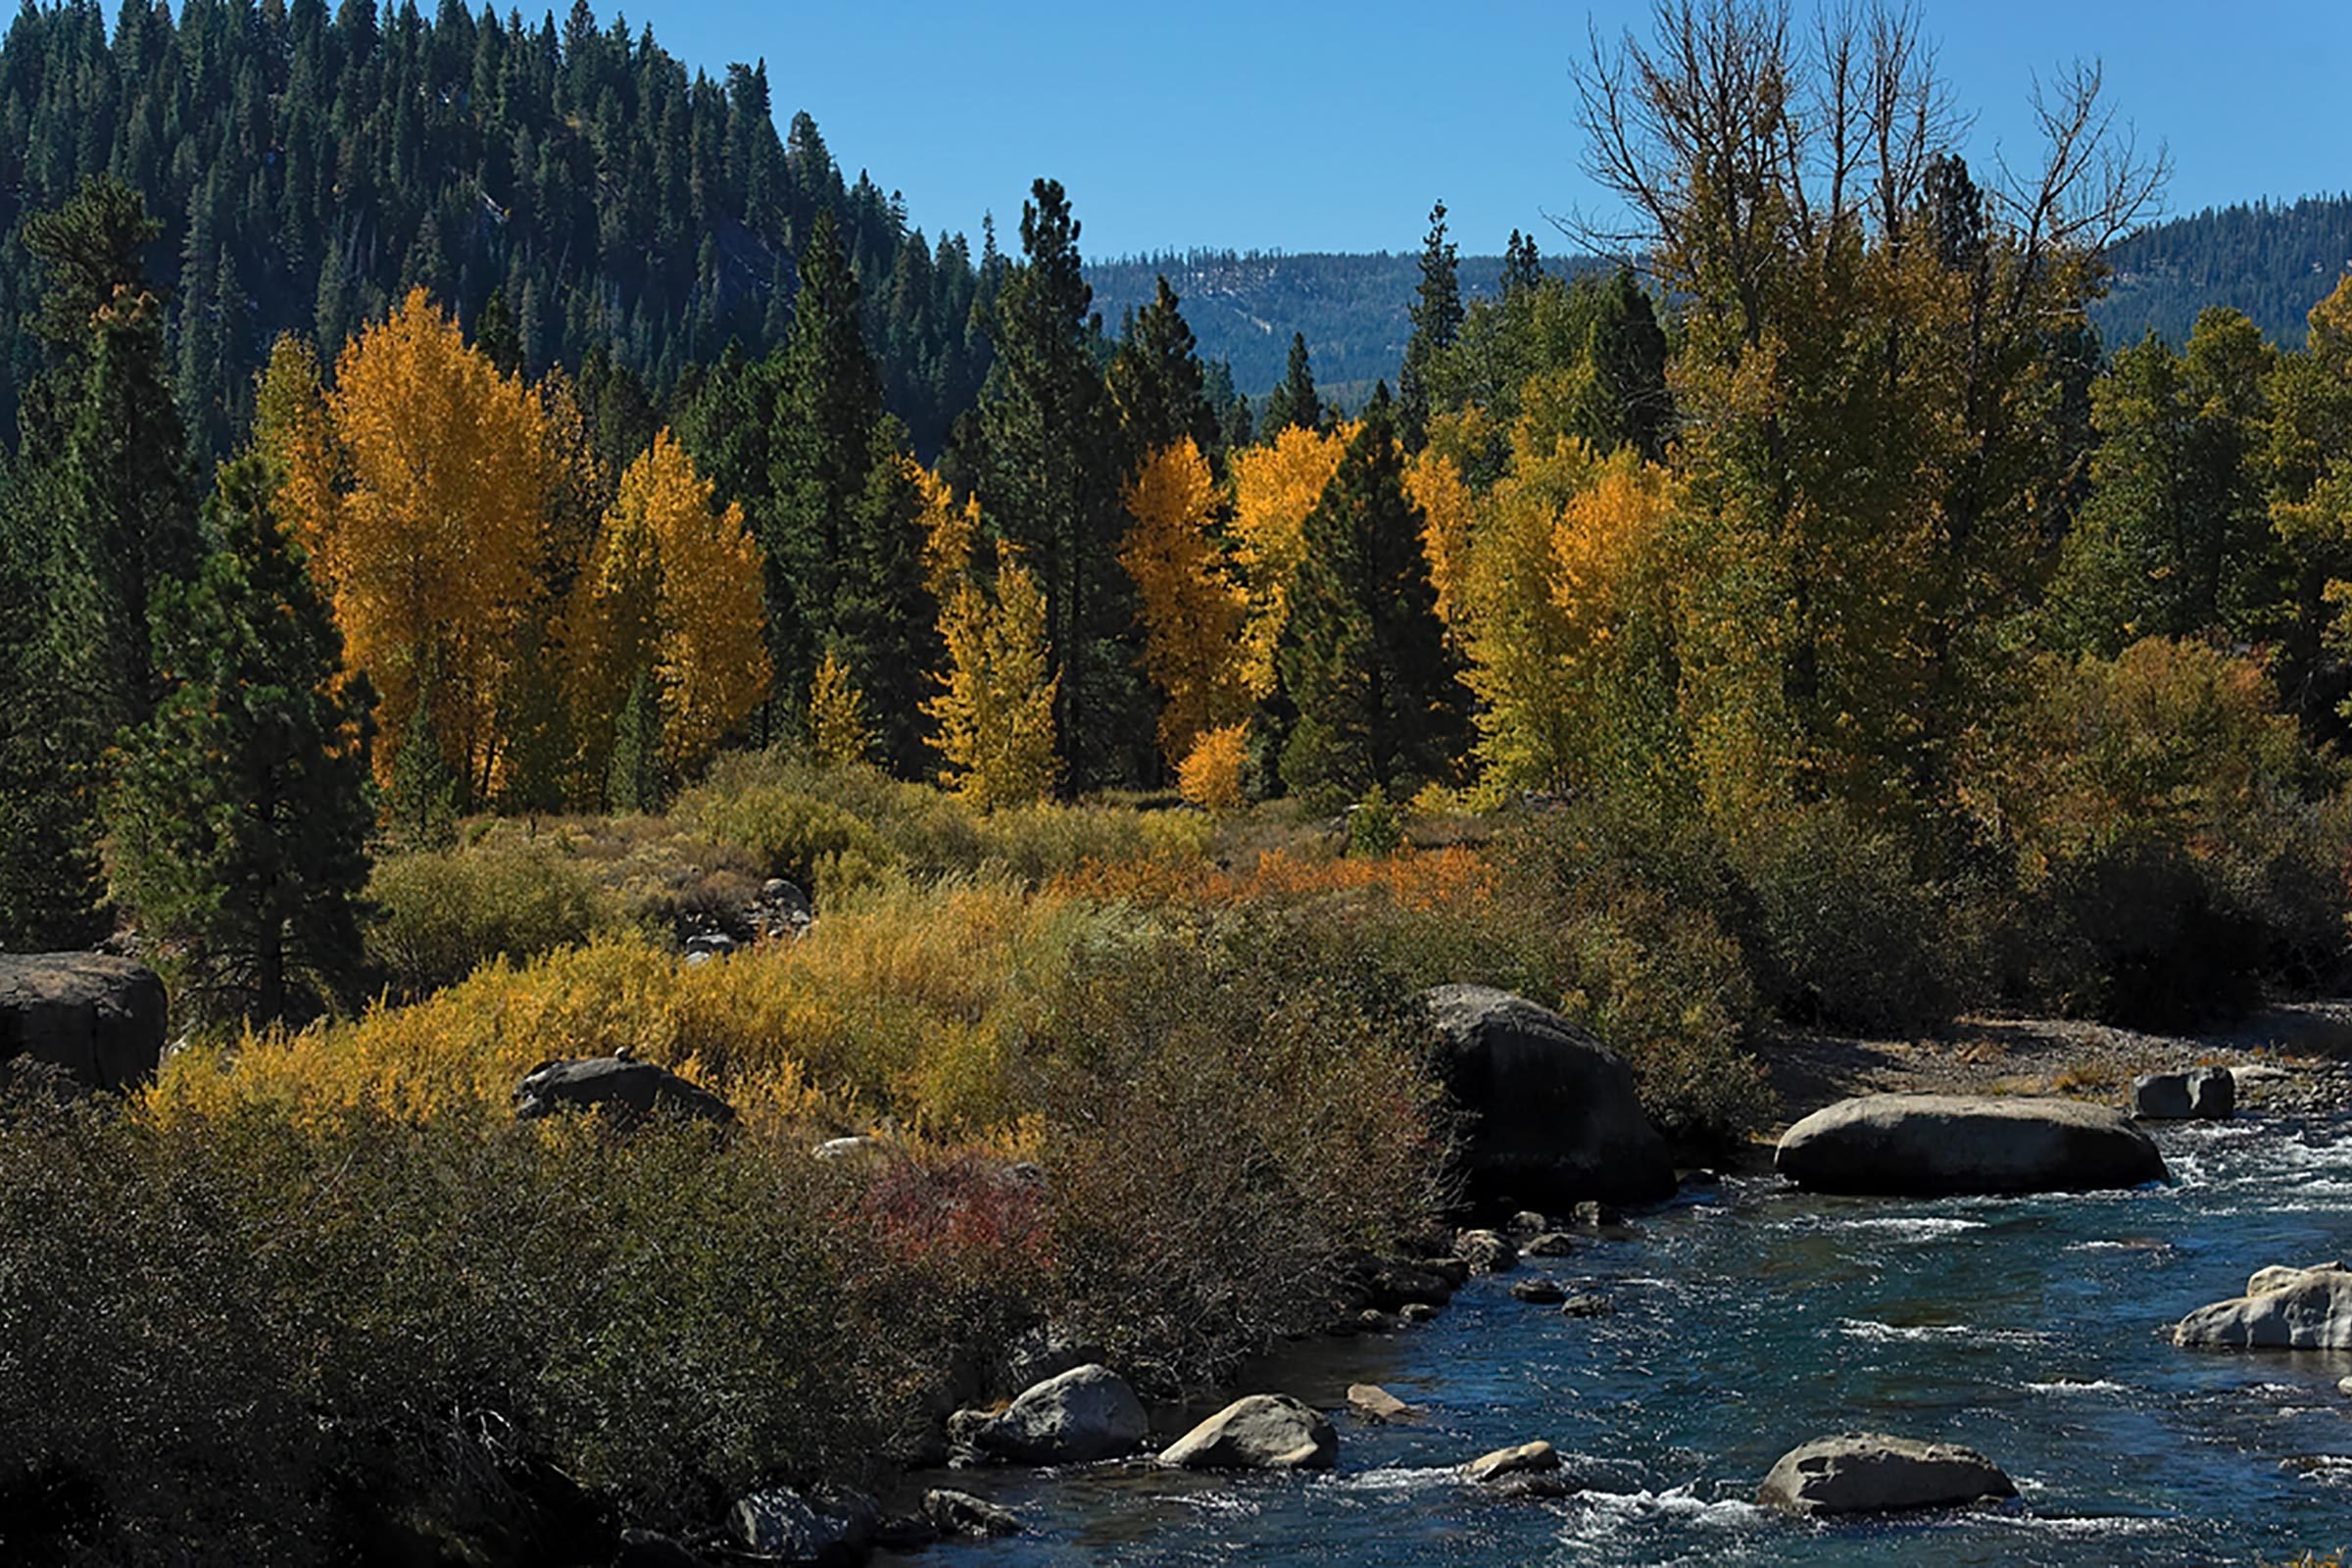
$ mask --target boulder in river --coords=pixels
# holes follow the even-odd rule
[[[1552,1305],[1565,1301],[1567,1293],[1556,1281],[1546,1276],[1536,1276],[1514,1282],[1508,1292],[1515,1299],[1533,1304]]]
[[[1883,1434],[1859,1433],[1817,1439],[1788,1452],[1774,1465],[1759,1491],[1757,1502],[1800,1513],[1859,1513],[1954,1506],[2016,1495],[2015,1484],[1984,1454],[1958,1446],[1920,1442]]]
[[[1464,1230],[1456,1239],[1456,1251],[1473,1273],[1506,1273],[1518,1264],[1518,1250],[1508,1238],[1493,1230]]]
[[[537,1119],[567,1109],[599,1111],[620,1126],[634,1127],[657,1115],[727,1125],[735,1120],[735,1110],[716,1095],[655,1064],[617,1055],[609,1057],[562,1058],[543,1062],[523,1078],[514,1093],[517,1120]]]
[[[1200,1423],[1161,1452],[1157,1462],[1167,1467],[1200,1470],[1329,1470],[1336,1462],[1338,1440],[1333,1424],[1319,1412],[1288,1395],[1254,1395],[1240,1398]]]
[[[2133,1114],[2140,1119],[2230,1119],[2235,1110],[2235,1075],[2227,1068],[2202,1068],[2187,1072],[2140,1075],[2132,1081]]]
[[[1450,1097],[1471,1118],[1465,1159],[1473,1202],[1564,1211],[1577,1200],[1594,1199],[1637,1203],[1664,1200],[1677,1190],[1667,1145],[1640,1106],[1630,1069],[1605,1044],[1554,1011],[1494,987],[1457,984],[1438,987],[1426,995],[1439,1037],[1441,1072]]]
[[[1380,1386],[1368,1384],[1354,1384],[1348,1389],[1348,1405],[1360,1418],[1377,1423],[1396,1423],[1417,1419],[1422,1413],[1420,1409],[1400,1399]]]
[[[2352,1350],[2352,1273],[2337,1262],[2305,1269],[2277,1267],[2262,1269],[2249,1280],[2246,1296],[2201,1307],[2180,1320],[2173,1334],[2176,1346],[2208,1348],[2328,1350]]]
[[[957,1428],[980,1453],[1017,1463],[1041,1465],[1087,1462],[1128,1454],[1144,1445],[1150,1427],[1143,1405],[1127,1382],[1098,1362],[1068,1370],[1027,1389],[1003,1412],[968,1424],[959,1412]]]
[[[2167,1168],[2153,1142],[2119,1110],[2057,1098],[1885,1094],[1842,1101],[1801,1119],[1782,1137],[1774,1161],[1782,1175],[1808,1189],[1831,1193],[1890,1196],[1996,1195],[2132,1187],[2168,1178]]]
[[[1560,1468],[1560,1460],[1556,1450],[1550,1443],[1540,1440],[1492,1451],[1471,1461],[1463,1467],[1462,1476],[1473,1483],[1488,1484],[1512,1475],[1554,1472]]]
[[[0,1067],[15,1069],[29,1063],[28,1081],[48,1068],[81,1090],[122,1090],[151,1079],[160,1065],[166,1034],[167,1003],[164,985],[153,971],[128,959],[92,954],[0,955]]]

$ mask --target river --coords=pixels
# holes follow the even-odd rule
[[[1254,1370],[1242,1392],[1281,1390],[1332,1409],[1351,1382],[1375,1382],[1428,1412],[1418,1424],[1383,1427],[1339,1411],[1340,1466],[1323,1476],[1196,1477],[1123,1464],[1055,1472],[971,1471],[949,1483],[996,1496],[1028,1521],[1024,1537],[952,1551],[969,1564],[1312,1564],[1319,1568],[1420,1564],[1878,1563],[2131,1565],[2280,1562],[2352,1544],[2352,1400],[2335,1390],[2352,1354],[2200,1353],[2172,1347],[2170,1325],[2192,1307],[2235,1295],[2258,1266],[2324,1261],[2352,1251],[2352,1127],[2343,1122],[2243,1121],[2158,1130],[2176,1184],[2122,1193],[2007,1200],[1865,1200],[1807,1197],[1769,1177],[1734,1178],[1639,1218],[1638,1235],[1592,1242],[1569,1258],[1530,1260],[1570,1288],[1612,1297],[1612,1315],[1576,1320],[1509,1297],[1510,1276],[1475,1279],[1436,1322],[1396,1334],[1301,1346]],[[1860,1523],[1813,1524],[1758,1510],[1747,1499],[1778,1454],[1810,1437],[1859,1428],[1960,1443],[1982,1449],[2018,1481],[2022,1497],[2005,1506]],[[1576,1494],[1551,1502],[1485,1497],[1457,1481],[1450,1467],[1489,1449],[1541,1438],[1557,1445]]]

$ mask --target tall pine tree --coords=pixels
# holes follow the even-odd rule
[[[1047,611],[1048,673],[1054,695],[1054,726],[1064,750],[1063,788],[1077,791],[1111,783],[1151,765],[1151,721],[1129,638],[1133,624],[1131,590],[1115,560],[1123,522],[1115,413],[1092,348],[1099,326],[1078,252],[1079,226],[1058,181],[1039,179],[1021,222],[1024,261],[1004,283],[993,312],[997,359],[982,399],[980,494],[984,512],[1016,544],[1042,582]]]
[[[1385,384],[1380,386],[1334,477],[1304,524],[1305,548],[1279,655],[1284,686],[1298,714],[1281,758],[1282,779],[1293,792],[1360,795],[1376,784],[1394,798],[1409,795],[1418,784],[1453,778],[1466,742],[1468,694],[1439,616],[1422,539],[1426,520],[1405,490],[1405,459],[1396,435],[1394,408]]]
[[[248,456],[222,468],[209,515],[220,543],[193,582],[166,584],[157,596],[155,652],[169,688],[150,720],[125,736],[107,798],[108,868],[113,901],[135,917],[143,933],[184,955],[183,998],[192,993],[218,1012],[274,1020],[299,1007],[298,992],[336,997],[356,971],[360,945],[353,906],[366,881],[372,815],[368,795],[368,708],[341,681],[341,642],[299,551],[287,540],[270,506],[277,480],[262,458]]]

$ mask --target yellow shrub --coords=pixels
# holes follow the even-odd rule
[[[1207,810],[1220,812],[1238,809],[1243,803],[1243,775],[1248,754],[1248,723],[1241,723],[1210,730],[1200,736],[1179,769],[1179,790],[1185,800]]]

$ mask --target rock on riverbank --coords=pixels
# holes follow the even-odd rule
[[[1474,1203],[1566,1210],[1581,1199],[1632,1203],[1659,1201],[1673,1196],[1677,1184],[1667,1146],[1639,1103],[1631,1072],[1598,1039],[1547,1008],[1493,987],[1455,983],[1425,994],[1440,1039],[1442,1075],[1454,1102],[1475,1119],[1468,1138],[1466,1164]]]
[[[1800,1120],[1781,1140],[1774,1162],[1784,1177],[1821,1192],[1881,1196],[1998,1195],[2131,1187],[2166,1179],[2169,1173],[2153,1142],[2119,1110],[2059,1098],[1899,1095],[1872,1095],[1840,1102]]]

